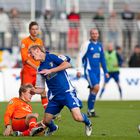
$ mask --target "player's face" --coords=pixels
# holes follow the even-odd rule
[[[99,37],[99,33],[98,30],[94,29],[90,31],[90,36],[93,41],[97,41]]]
[[[24,100],[24,101],[29,102],[30,102],[32,97],[31,90],[32,89],[27,89],[27,91],[22,94],[22,96]]]
[[[29,31],[31,36],[36,37],[37,37],[37,36],[39,33],[39,27],[37,25],[33,25]]]
[[[40,49],[36,48],[38,49],[33,50],[35,49],[31,49],[30,52],[30,53],[33,58],[33,59],[38,60],[40,61],[41,59],[40,55],[41,57],[40,52],[41,52]]]

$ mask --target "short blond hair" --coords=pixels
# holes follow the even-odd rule
[[[45,53],[46,51],[44,46],[38,45],[33,45],[29,47],[28,50],[29,54],[31,51],[31,49],[36,50],[38,47],[41,51],[41,52]]]

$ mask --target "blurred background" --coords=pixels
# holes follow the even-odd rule
[[[40,27],[40,31],[39,36],[44,42],[45,48],[50,51],[53,52],[67,55],[71,57],[71,61],[73,68],[69,73],[71,79],[78,92],[78,96],[83,100],[87,100],[88,96],[89,89],[87,89],[88,84],[84,77],[80,78],[81,79],[76,78],[76,60],[79,49],[82,43],[83,42],[89,39],[89,30],[94,27],[98,28],[100,35],[99,39],[103,44],[104,50],[108,50],[110,42],[113,46],[112,46],[121,57],[123,61],[121,66],[120,73],[120,84],[122,88],[123,96],[122,100],[140,100],[140,93],[139,95],[140,87],[140,29],[140,0],[26,0],[22,1],[16,0],[0,0],[0,83],[1,101],[7,101],[15,95],[17,95],[18,88],[20,85],[20,71],[22,66],[20,52],[21,40],[29,35],[28,25],[32,21],[37,21]],[[118,91],[114,80],[111,81],[108,87],[107,85],[106,93],[103,97],[103,100],[120,100]],[[103,83],[103,74],[101,74],[101,86]]]
[[[124,60],[123,67],[140,67],[140,0],[76,0],[26,0],[22,1],[16,0],[0,0],[0,68],[10,67],[21,67],[21,60],[19,51],[20,49],[20,41],[29,34],[28,30],[28,26],[31,21],[35,20],[39,23],[40,29],[40,36],[43,40],[46,48],[50,51],[67,54],[72,58],[72,64],[75,68],[75,60],[81,43],[89,38],[89,29],[93,27],[98,27],[100,34],[100,40],[103,44],[105,49],[108,42],[113,42],[114,48],[119,47],[121,51],[121,54]],[[136,58],[131,56],[135,54]]]

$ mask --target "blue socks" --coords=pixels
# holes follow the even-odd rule
[[[83,118],[83,122],[87,125],[90,125],[91,123],[86,114],[82,113],[81,113]]]
[[[49,126],[50,131],[55,131],[57,128],[53,121],[52,120],[49,124],[45,124],[48,128]]]
[[[96,94],[94,93],[90,93],[88,99],[88,103],[87,101],[88,105],[88,109],[89,111],[94,109],[94,105],[96,100]]]

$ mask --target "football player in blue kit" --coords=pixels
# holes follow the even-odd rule
[[[52,122],[54,116],[60,112],[64,106],[67,106],[71,112],[72,116],[75,121],[82,122],[85,124],[85,132],[87,136],[90,136],[92,132],[92,125],[90,121],[87,116],[83,113],[81,113],[80,109],[82,106],[82,102],[77,98],[76,93],[76,92],[70,81],[67,73],[65,69],[70,68],[71,66],[69,57],[62,55],[58,55],[52,54],[48,52],[45,52],[42,46],[34,45],[29,48],[29,52],[34,59],[39,61],[41,62],[38,71],[37,75],[36,88],[32,90],[34,91],[32,92],[38,93],[42,93],[42,92],[45,88],[45,82],[46,82],[48,89],[48,97],[49,101],[47,106],[43,120],[43,127],[44,125],[49,128],[48,129],[45,134],[45,136],[50,135],[58,129],[58,126],[54,124],[53,120]]]
[[[88,117],[93,117],[95,116],[94,103],[95,105],[96,96],[99,90],[100,74],[100,64],[101,64],[106,77],[108,78],[109,76],[106,66],[106,65],[103,48],[101,43],[99,41],[98,43],[99,34],[98,30],[94,28],[93,27],[90,31],[90,40],[82,44],[78,57],[77,68],[77,77],[81,78],[81,69],[83,64],[84,69],[84,73],[85,77],[87,80],[89,84],[90,91],[87,103],[88,105],[88,113],[87,111]]]

